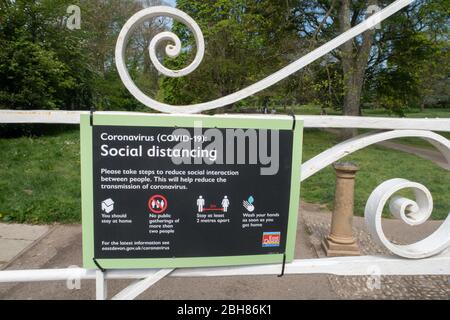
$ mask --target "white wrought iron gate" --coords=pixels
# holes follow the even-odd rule
[[[399,178],[384,182],[374,190],[367,203],[365,213],[365,219],[372,237],[391,252],[391,256],[371,256],[347,257],[295,260],[285,266],[284,274],[302,274],[369,275],[370,267],[375,264],[379,266],[381,275],[450,275],[450,217],[448,217],[436,231],[425,239],[409,245],[398,245],[390,242],[383,233],[381,222],[381,213],[391,195],[402,189],[413,189],[416,199],[396,198],[397,205],[393,207],[393,215],[410,225],[423,224],[429,217],[433,208],[431,195],[426,187],[418,183]],[[187,25],[194,35],[197,46],[197,54],[192,64],[184,69],[176,71],[170,70],[161,65],[155,54],[156,45],[163,40],[170,40],[175,44],[166,46],[166,53],[173,57],[181,53],[181,44],[179,39],[174,33],[166,32],[156,35],[149,47],[151,59],[158,71],[167,76],[174,77],[185,76],[197,68],[203,58],[205,47],[201,30],[192,18],[177,9],[169,7],[150,7],[139,12],[128,21],[120,33],[116,48],[116,62],[119,73],[127,89],[142,103],[161,112],[172,113],[198,113],[234,103],[269,87],[323,56],[354,37],[375,26],[383,20],[410,4],[414,0],[398,0],[348,31],[268,77],[242,90],[216,100],[190,106],[174,106],[161,103],[145,95],[133,82],[125,66],[125,50],[127,41],[134,28],[145,19],[157,16],[165,16],[170,17]],[[297,115],[296,118],[303,120],[305,128],[361,128],[383,130],[362,135],[341,143],[305,162],[301,169],[301,181],[305,180],[334,162],[354,152],[379,142],[402,137],[413,137],[425,139],[438,149],[450,164],[450,140],[432,131],[443,131],[450,132],[450,119],[405,119],[331,116],[307,116]],[[132,279],[137,280],[112,299],[133,299],[165,276],[182,277],[200,277],[254,275],[279,275],[282,268],[281,264],[267,265],[204,268],[172,269],[108,270],[89,270],[81,268],[61,269],[0,271],[0,282],[66,281],[68,279],[88,279],[96,281],[97,299],[107,299],[106,280],[121,279]],[[0,114],[0,123],[46,123],[79,124],[81,115],[90,113],[82,111],[24,111],[2,110]],[[119,115],[127,112],[114,112]]]

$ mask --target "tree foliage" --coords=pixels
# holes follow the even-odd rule
[[[161,97],[169,103],[182,104],[196,103],[230,94],[256,81],[282,67],[286,60],[286,56],[294,51],[295,47],[290,43],[295,37],[295,29],[289,17],[289,10],[284,3],[271,1],[226,0],[216,1],[198,1],[178,0],[177,7],[191,15],[199,24],[204,34],[207,50],[201,66],[188,78],[169,79],[165,78],[161,85]],[[180,58],[166,62],[173,68],[180,68],[188,64],[195,52],[195,48],[185,53]],[[184,25],[177,24],[176,29],[181,36],[185,44],[192,47],[193,41]],[[277,91],[273,90],[269,94],[275,95]]]
[[[393,0],[290,0],[282,1],[260,0],[177,0],[176,5],[196,20],[204,33],[206,45],[205,57],[199,68],[187,77],[171,78],[159,75],[149,59],[148,45],[156,34],[170,28],[182,39],[183,49],[181,55],[174,59],[164,56],[164,43],[158,50],[158,57],[170,69],[180,69],[190,64],[196,52],[194,39],[186,27],[169,19],[157,18],[145,22],[134,32],[127,49],[127,65],[131,76],[142,91],[164,102],[181,105],[204,102],[230,94],[258,81],[278,70],[365,19],[368,5],[376,4],[383,8]],[[137,110],[145,108],[130,95],[123,85],[115,69],[114,48],[120,29],[128,18],[143,7],[164,4],[162,0],[1,0],[0,8],[0,108],[31,109],[86,109],[92,107],[101,110]],[[340,110],[345,114],[359,114],[364,107],[385,108],[397,113],[409,107],[447,106],[449,101],[449,20],[450,4],[449,0],[416,0],[413,4],[382,23],[380,28],[361,35],[325,57],[278,84],[229,108],[260,106],[267,103],[276,105],[315,104]],[[81,7],[82,21],[80,30],[69,30],[66,25],[67,7],[74,4]]]
[[[0,106],[6,108],[29,109],[37,108],[44,109],[55,109],[63,106],[67,109],[86,108],[90,105],[91,89],[90,81],[91,73],[86,64],[86,53],[83,49],[82,33],[78,32],[71,32],[65,27],[61,12],[65,12],[67,6],[65,1],[56,0],[38,1],[16,0],[6,0],[0,3],[0,45],[2,49],[0,53]]]
[[[367,95],[366,100],[375,101],[377,105],[400,114],[408,107],[443,106],[449,103],[449,95],[442,94],[445,91],[450,92],[450,83],[449,79],[450,71],[450,49],[448,40],[450,3],[446,1],[434,0],[436,1],[419,1],[388,21],[384,25],[367,72],[368,78],[366,89]]]
[[[142,107],[125,89],[115,69],[114,56],[114,47],[121,27],[130,16],[147,5],[159,3],[160,1],[104,0],[5,0],[0,3],[0,45],[2,49],[0,53],[0,108],[13,109],[86,109],[94,107],[99,110],[135,110]],[[81,29],[70,30],[67,26],[68,10],[69,5],[78,5],[81,9]],[[137,62],[131,61],[131,74],[141,66]],[[135,38],[134,45],[144,36],[140,34]],[[140,58],[144,51],[140,48]]]

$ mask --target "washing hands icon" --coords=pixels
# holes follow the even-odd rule
[[[254,200],[253,196],[250,196],[248,199],[243,201],[243,205],[245,209],[249,212],[253,212],[255,209],[254,204],[253,206]]]

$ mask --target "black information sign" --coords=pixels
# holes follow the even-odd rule
[[[151,259],[249,256],[285,253],[289,219],[293,149],[293,130],[203,128],[181,128],[154,126],[128,126],[94,125],[92,129],[92,153],[93,259]]]

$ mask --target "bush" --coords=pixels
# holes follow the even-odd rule
[[[76,84],[75,80],[70,74],[66,65],[58,60],[54,53],[43,48],[39,45],[26,40],[13,42],[7,41],[1,41],[0,45],[3,49],[0,53],[0,105],[9,109],[56,109],[62,102],[61,98],[67,90],[74,88]]]

